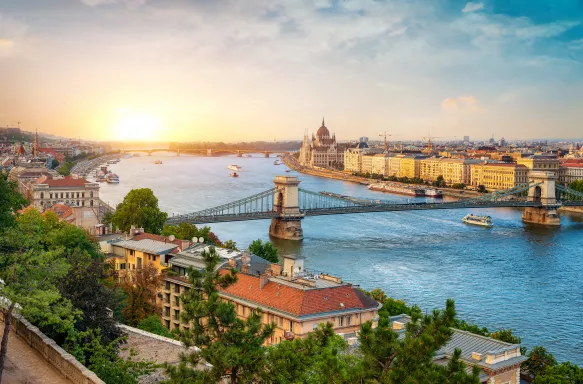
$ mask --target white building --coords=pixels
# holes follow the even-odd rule
[[[307,133],[305,133],[301,148],[299,160],[301,165],[313,167],[336,168],[342,168],[344,164],[344,153],[345,145],[337,143],[334,134],[330,135],[328,128],[326,127],[323,118],[322,125],[318,130],[315,136],[313,134],[310,142]]]

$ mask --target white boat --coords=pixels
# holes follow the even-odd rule
[[[239,174],[236,172],[231,172],[229,176],[232,177],[239,177]]]
[[[235,164],[233,164],[226,167],[230,170],[235,171],[235,172],[240,170],[241,168],[241,167]]]
[[[277,161],[279,160],[275,160],[273,164],[274,165],[279,165],[281,164]]]
[[[117,184],[121,181],[119,181],[119,176],[113,173],[109,173],[105,178],[107,182],[113,184]]]
[[[430,197],[436,198],[440,198],[443,197],[443,192],[442,190],[434,189],[426,189],[425,192],[425,196]]]
[[[464,223],[482,226],[488,227],[492,227],[493,225],[492,221],[490,216],[482,216],[478,215],[468,214],[462,220]]]
[[[161,160],[156,160],[155,159],[154,164],[163,164]]]

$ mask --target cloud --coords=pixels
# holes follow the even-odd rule
[[[480,10],[484,8],[484,4],[482,3],[480,3],[468,2],[462,10],[463,13],[469,13],[474,12]]]
[[[442,109],[449,111],[457,110],[462,111],[477,112],[484,111],[484,108],[478,105],[476,98],[473,96],[469,95],[467,96],[461,96],[456,98],[450,97],[447,98],[442,101],[441,104]]]
[[[13,46],[14,44],[14,42],[12,40],[0,38],[0,48],[9,48]]]
[[[113,4],[123,4],[129,8],[134,9],[140,6],[145,4],[146,0],[79,0],[83,3],[88,6],[93,7],[104,5]]]

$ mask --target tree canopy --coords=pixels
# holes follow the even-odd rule
[[[8,174],[0,171],[0,230],[8,227],[14,225],[15,221],[15,215],[17,211],[27,204],[26,200],[18,191],[17,183],[8,181]]]
[[[114,226],[125,232],[129,231],[132,225],[140,228],[144,228],[145,232],[156,234],[160,234],[168,215],[160,210],[158,206],[158,200],[150,188],[132,189],[127,195],[122,202],[117,205],[116,212],[111,216],[111,221]]]
[[[249,247],[249,251],[254,254],[264,259],[273,263],[277,263],[279,261],[278,256],[278,251],[276,247],[274,247],[268,240],[264,243],[259,239],[252,241]]]

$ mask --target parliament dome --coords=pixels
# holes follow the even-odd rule
[[[323,117],[322,124],[322,125],[318,130],[316,135],[320,138],[326,137],[330,137],[330,135],[329,131],[325,125],[324,119]]]

